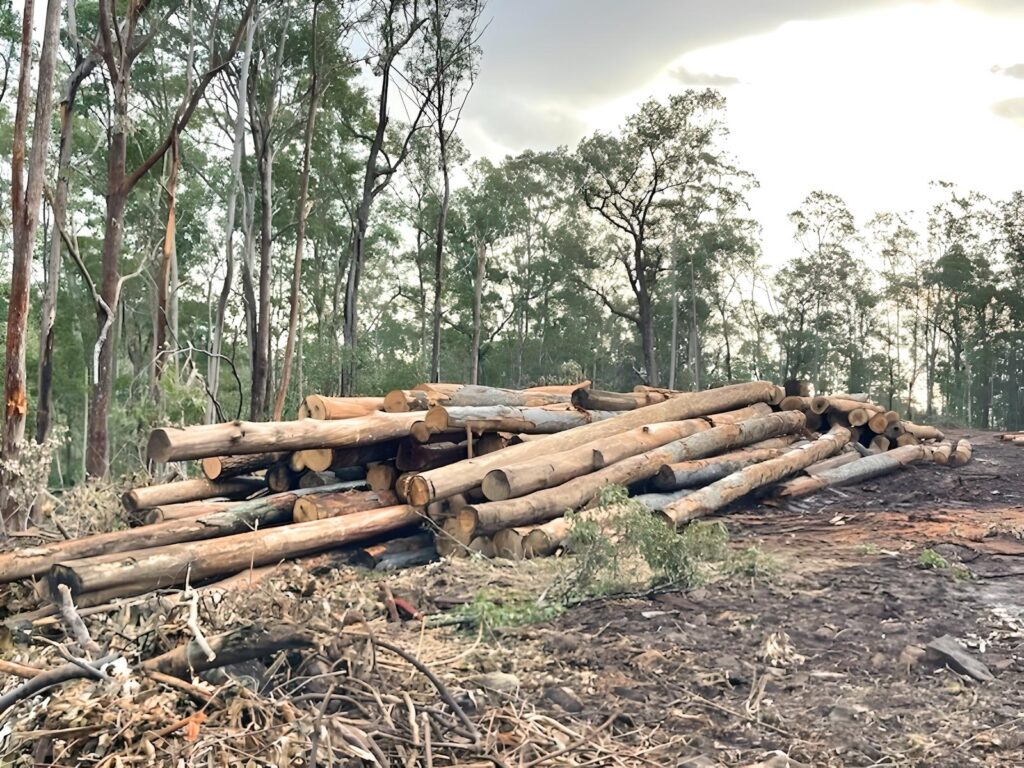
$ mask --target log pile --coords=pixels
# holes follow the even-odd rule
[[[52,599],[67,590],[83,606],[158,589],[216,581],[329,551],[333,560],[384,569],[425,562],[437,556],[478,554],[514,558],[550,555],[562,547],[571,528],[566,511],[599,517],[605,513],[598,502],[606,485],[625,486],[636,501],[677,529],[753,494],[783,499],[873,478],[925,459],[956,468],[972,458],[969,441],[947,442],[940,430],[908,421],[859,394],[830,397],[784,396],[784,390],[767,381],[734,384],[700,392],[680,392],[643,387],[627,393],[602,391],[585,384],[515,390],[460,384],[421,385],[375,397],[344,398],[310,395],[303,400],[296,420],[270,423],[240,422],[153,430],[148,451],[153,463],[194,462],[192,478],[131,489],[122,501],[136,527],[0,554],[0,581],[36,579],[38,593]]]
[[[999,439],[1018,445],[1024,446],[1024,431],[1015,431],[1013,432],[1008,432],[998,435]]]

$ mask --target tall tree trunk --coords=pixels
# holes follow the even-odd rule
[[[273,233],[272,229],[273,207],[273,169],[274,151],[268,142],[269,136],[265,136],[259,161],[260,197],[261,201],[258,296],[258,303],[255,347],[253,353],[250,410],[252,420],[259,420],[265,415],[269,375],[271,336],[270,328],[271,280]]]
[[[238,193],[241,182],[241,167],[244,142],[247,89],[256,22],[251,19],[247,26],[243,59],[240,66],[234,130],[230,180],[226,206],[225,239],[225,259],[226,269],[224,281],[218,299],[209,360],[208,385],[211,399],[207,408],[207,423],[213,423],[218,417],[216,404],[219,391],[220,369],[226,313],[233,283],[235,262],[233,242]]]
[[[288,328],[280,382],[275,400],[273,417],[276,422],[281,420],[290,380],[296,338],[301,297],[300,292],[308,207],[308,196],[312,146],[320,91],[317,66],[317,28],[319,1],[314,0],[312,32],[310,99],[305,128],[300,190],[297,206],[297,221],[295,250],[291,288]]]
[[[53,85],[59,30],[60,0],[48,0],[38,74],[31,154],[28,161],[27,180],[23,189],[23,179],[29,103],[31,61],[29,52],[33,26],[34,2],[26,0],[23,13],[22,42],[14,142],[11,165],[12,215],[14,247],[7,322],[5,379],[5,415],[3,440],[0,456],[6,461],[13,461],[18,457],[25,430],[27,407],[26,337],[33,252],[44,181],[46,154],[49,141]],[[27,517],[13,507],[7,491],[5,478],[2,511],[4,525],[23,529]]]
[[[53,414],[53,355],[57,304],[59,293],[63,244],[62,235],[66,226],[66,214],[69,191],[69,174],[73,145],[74,105],[80,85],[93,70],[98,60],[92,53],[86,59],[79,59],[75,69],[68,78],[60,106],[60,132],[57,177],[52,204],[54,227],[45,274],[46,281],[41,309],[40,352],[38,372],[38,398],[35,439],[37,443],[43,443],[47,438],[51,429]],[[75,15],[69,12],[69,26]]]
[[[479,384],[481,339],[482,333],[482,296],[486,265],[486,244],[482,241],[477,244],[476,265],[474,280],[473,311],[473,332],[471,356],[472,367],[471,372],[471,384]]]
[[[444,134],[443,117],[439,117],[440,126],[439,141],[443,188],[436,233],[434,267],[434,287],[432,329],[431,382],[441,382],[440,362],[442,311],[444,275],[444,238],[447,218],[450,202],[450,181],[447,152],[447,141]]]
[[[639,328],[644,360],[647,370],[647,383],[651,386],[660,386],[660,380],[656,353],[654,327],[654,316],[651,297],[645,286],[641,285],[638,294],[638,310]]]
[[[678,305],[678,283],[677,280],[673,288],[672,303],[672,317],[670,342],[671,346],[670,353],[669,371],[668,388],[674,390],[676,387],[676,380],[678,360],[678,322],[679,318]]]
[[[169,307],[169,297],[173,257],[175,253],[176,229],[176,190],[178,174],[180,166],[180,146],[179,137],[174,135],[169,155],[167,178],[164,186],[168,213],[157,278],[157,294],[156,317],[154,332],[154,396],[159,397],[159,383],[166,362],[164,358],[168,347],[167,332],[171,322]]]

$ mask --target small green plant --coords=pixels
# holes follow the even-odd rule
[[[568,514],[571,524],[568,549],[576,554],[574,574],[568,583],[564,596],[567,600],[610,594],[645,587],[677,586],[691,589],[704,581],[708,563],[721,561],[727,554],[728,532],[721,523],[698,522],[690,525],[682,534],[678,534],[660,518],[651,514],[647,508],[630,499],[627,490],[620,486],[606,486],[598,495],[596,511],[579,514]]]
[[[950,567],[948,560],[941,555],[930,548],[926,548],[918,556],[915,563],[918,568],[934,570],[944,570]]]
[[[782,568],[776,558],[764,552],[755,545],[734,552],[726,560],[723,567],[723,572],[730,576],[759,581],[771,581]]]
[[[533,624],[551,619],[559,615],[564,611],[564,607],[557,603],[545,603],[513,593],[501,596],[486,592],[479,592],[471,602],[461,606],[452,613],[466,628],[492,633],[499,629]]]
[[[950,568],[950,573],[954,580],[961,581],[973,580],[975,577],[974,573],[967,567],[963,565],[955,565]]]
[[[858,553],[862,555],[878,555],[882,550],[875,544],[870,542],[860,544],[856,549]]]

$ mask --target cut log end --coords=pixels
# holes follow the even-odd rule
[[[164,463],[169,459],[172,448],[172,441],[166,428],[158,428],[151,431],[147,446],[147,455],[150,461],[158,463]]]
[[[435,432],[440,430],[433,429],[427,420],[414,422],[410,429],[410,434],[413,439],[422,444],[428,443]]]
[[[488,473],[482,482],[481,487],[485,497],[489,500],[494,501],[508,500],[511,496],[511,487],[508,477],[503,469],[496,469]]]
[[[414,476],[409,482],[407,491],[410,504],[414,506],[425,506],[434,500],[434,491],[431,483],[427,478],[421,476]]]
[[[405,413],[411,410],[406,393],[402,390],[394,390],[385,394],[384,401],[384,411],[391,413]]]
[[[204,475],[211,480],[215,480],[219,478],[223,470],[223,464],[222,457],[208,457],[201,460],[201,468]]]

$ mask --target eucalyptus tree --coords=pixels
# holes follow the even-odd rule
[[[107,476],[109,469],[109,435],[108,424],[115,374],[115,345],[112,330],[125,277],[120,270],[120,256],[124,237],[126,204],[133,190],[172,148],[200,106],[206,87],[228,66],[241,44],[248,19],[255,0],[250,0],[237,16],[242,20],[229,34],[227,46],[222,40],[225,26],[219,8],[203,8],[211,45],[207,62],[188,74],[181,99],[165,135],[133,169],[128,167],[128,131],[131,124],[129,110],[132,94],[131,74],[135,64],[176,9],[172,8],[163,20],[150,18],[147,4],[133,2],[119,21],[113,0],[99,0],[99,47],[110,86],[110,118],[107,130],[106,208],[104,221],[100,281],[95,293],[97,331],[93,385],[90,405],[86,468],[91,476]]]
[[[626,120],[620,135],[599,132],[581,142],[577,150],[580,193],[585,206],[610,228],[608,243],[613,259],[622,266],[633,298],[632,306],[624,305],[603,289],[583,282],[613,314],[635,325],[640,342],[646,382],[655,385],[661,384],[656,328],[656,306],[661,280],[671,264],[670,244],[677,231],[677,209],[687,208],[690,222],[699,221],[698,211],[710,211],[720,204],[727,207],[733,196],[718,194],[740,180],[742,174],[729,162],[720,143],[725,132],[724,117],[725,101],[721,94],[711,89],[700,91],[690,90],[671,96],[665,104],[651,99]]]
[[[468,157],[455,141],[455,135],[465,103],[477,74],[480,51],[477,42],[479,21],[484,5],[483,0],[430,0],[427,4],[427,21],[411,69],[411,81],[420,101],[427,105],[427,118],[438,149],[438,170],[441,176],[436,223],[434,228],[433,299],[430,381],[440,382],[442,305],[444,284],[446,223],[451,199],[451,171],[453,163],[464,162]]]
[[[26,356],[30,285],[36,233],[46,170],[46,157],[50,134],[53,86],[58,44],[60,0],[47,0],[41,50],[35,87],[36,93],[30,154],[26,152],[29,119],[32,66],[30,52],[34,26],[34,2],[27,0],[23,8],[22,31],[17,98],[13,130],[11,165],[11,213],[13,236],[13,254],[7,318],[4,392],[5,402],[3,438],[0,448],[0,460],[9,464],[17,459],[24,438],[28,407]],[[27,523],[27,510],[19,509],[9,488],[12,478],[0,477],[4,487],[0,493],[0,514],[5,528],[23,529]]]
[[[360,187],[351,216],[350,250],[344,296],[342,339],[346,357],[339,369],[339,388],[344,395],[354,392],[359,316],[360,287],[366,262],[371,213],[375,202],[388,187],[408,156],[413,137],[424,126],[424,117],[429,105],[425,98],[402,99],[401,85],[411,80],[407,59],[411,49],[429,18],[429,8],[417,0],[369,0],[366,11],[358,28],[363,50],[356,51],[363,61],[364,73],[376,83],[377,94],[372,117],[368,121],[350,124],[352,135],[363,144],[365,156]],[[411,119],[400,127],[393,125],[393,98],[403,103]],[[424,90],[429,94],[434,89],[428,85]]]

